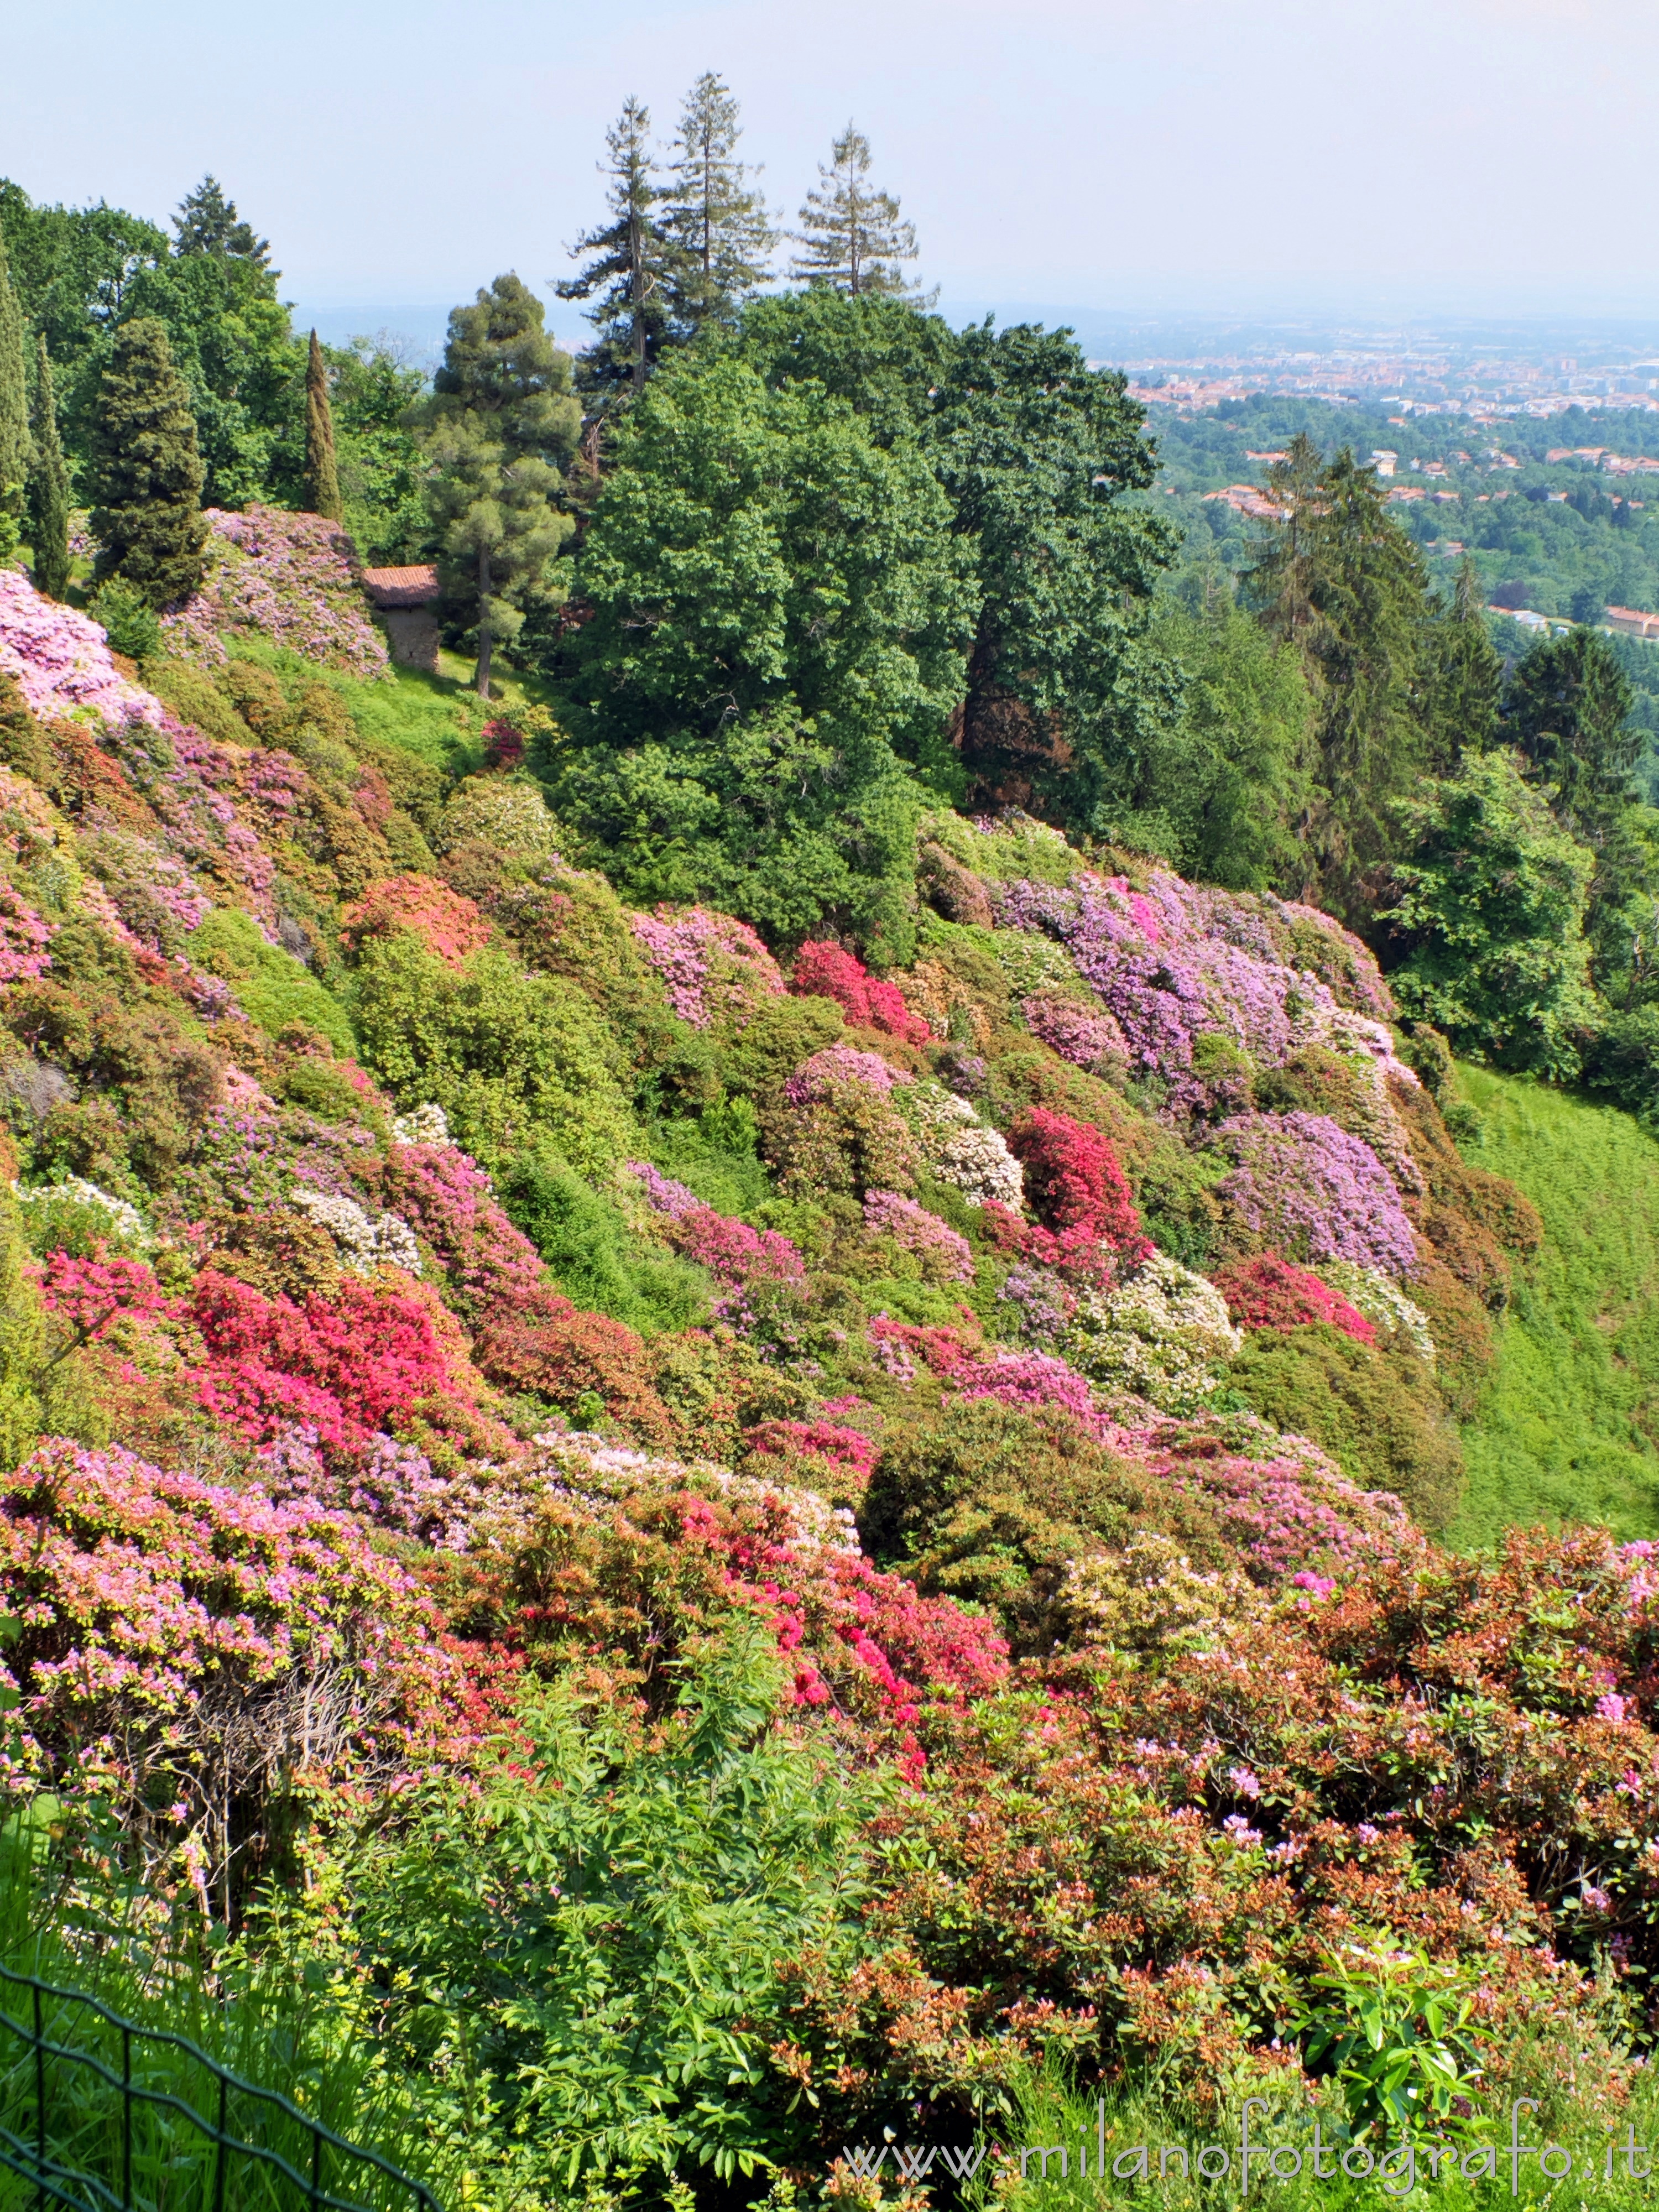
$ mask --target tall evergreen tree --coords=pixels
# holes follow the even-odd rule
[[[99,583],[118,576],[153,608],[161,608],[185,600],[200,582],[207,526],[200,507],[204,474],[186,386],[173,364],[164,326],[155,318],[137,317],[118,330],[111,362],[102,378],[91,444],[92,531],[100,545],[94,573]]]
[[[240,219],[234,203],[227,199],[217,180],[210,173],[185,199],[173,218],[177,254],[181,258],[201,252],[249,262],[263,271],[269,271],[269,241],[258,239],[251,225]]]
[[[7,259],[3,234],[0,232],[0,526],[16,523],[22,516],[30,447],[25,358],[25,335],[21,308]]]
[[[1502,659],[1492,642],[1484,612],[1484,595],[1473,559],[1466,556],[1460,565],[1452,605],[1437,621],[1430,642],[1426,701],[1433,766],[1440,772],[1452,771],[1466,754],[1485,751],[1496,740],[1504,677]]]
[[[451,623],[476,646],[477,693],[488,699],[494,650],[516,639],[528,614],[562,596],[548,574],[550,563],[574,523],[554,504],[580,434],[581,410],[571,393],[572,362],[544,331],[543,302],[513,273],[452,313],[445,360],[430,397],[411,410],[410,421],[425,433],[428,512],[441,537],[445,611]]]
[[[678,252],[675,301],[677,319],[690,336],[707,324],[731,324],[742,304],[765,282],[777,234],[769,223],[763,194],[750,179],[757,174],[735,156],[740,131],[738,103],[716,74],[706,71],[697,80],[684,102],[676,141],[664,228]]]
[[[35,587],[54,600],[64,599],[70,576],[70,490],[58,425],[54,380],[44,333],[38,333],[32,453],[28,480],[27,515]]]
[[[791,269],[791,275],[814,285],[829,285],[855,297],[872,293],[912,296],[897,262],[915,259],[918,249],[913,224],[901,219],[899,200],[870,185],[871,148],[867,138],[849,121],[845,131],[834,141],[830,164],[819,166],[821,190],[810,191],[799,216],[803,228],[794,236],[804,250]]]
[[[669,333],[680,256],[660,216],[666,189],[660,185],[651,151],[649,112],[630,95],[617,124],[607,133],[610,222],[579,238],[571,253],[592,257],[575,276],[556,285],[558,298],[583,301],[601,295],[589,314],[601,337],[583,362],[584,376],[602,393],[641,390]]]
[[[306,384],[306,443],[304,482],[306,509],[328,520],[341,520],[343,509],[337,473],[335,433],[326,365],[314,327],[310,333]]]

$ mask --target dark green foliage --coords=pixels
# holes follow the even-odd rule
[[[173,365],[165,329],[154,318],[140,318],[120,327],[101,385],[92,457],[93,531],[100,545],[94,574],[100,583],[118,577],[153,608],[163,608],[187,599],[199,583],[207,526],[201,510],[204,475],[186,387]]]
[[[9,556],[15,544],[15,527],[23,514],[31,451],[25,363],[25,337],[22,309],[8,265],[4,233],[0,230],[0,529],[6,529],[10,539],[0,557]]]
[[[599,343],[583,354],[582,379],[603,404],[627,390],[640,392],[669,335],[680,254],[662,216],[666,191],[659,182],[651,151],[649,110],[631,95],[607,135],[610,222],[579,238],[571,252],[592,256],[576,276],[556,284],[559,299],[599,301],[589,314],[599,333]]]
[[[27,776],[44,787],[53,781],[53,768],[50,750],[20,687],[10,675],[0,671],[0,764]]]
[[[102,203],[92,208],[37,207],[16,184],[0,179],[0,222],[26,318],[45,337],[68,386],[111,320],[118,314],[135,276],[167,256],[169,245],[164,231],[147,221]]]
[[[1536,779],[1553,787],[1555,810],[1572,833],[1593,839],[1609,813],[1629,800],[1630,776],[1642,739],[1628,722],[1632,689],[1607,642],[1593,631],[1583,628],[1540,641],[1513,672],[1504,701],[1504,735],[1524,757]]]
[[[1268,471],[1270,492],[1289,515],[1264,544],[1248,580],[1250,598],[1273,635],[1295,644],[1304,657],[1316,704],[1316,793],[1304,830],[1304,888],[1358,921],[1368,918],[1376,873],[1397,848],[1393,810],[1431,760],[1431,744],[1422,699],[1432,626],[1432,608],[1421,555],[1389,511],[1376,477],[1346,448],[1328,465],[1305,437],[1293,441],[1288,459]]]
[[[1467,760],[1462,770],[1404,808],[1411,857],[1395,869],[1401,896],[1388,916],[1411,948],[1391,981],[1401,1010],[1443,1030],[1458,1049],[1559,1079],[1577,1073],[1582,1042],[1598,1021],[1583,927],[1595,857],[1553,819],[1543,799],[1524,781],[1516,753],[1501,747]]]
[[[422,490],[422,467],[418,440],[407,423],[409,410],[423,387],[420,371],[406,366],[381,338],[355,337],[345,350],[325,348],[337,443],[337,465],[346,526],[367,565],[400,565],[423,556],[430,526]]]
[[[139,590],[116,575],[105,583],[90,603],[89,612],[104,627],[112,649],[137,661],[161,653],[163,640],[160,622],[153,605]]]
[[[1458,1508],[1463,1464],[1456,1433],[1446,1421],[1431,1377],[1407,1348],[1383,1354],[1323,1322],[1251,1334],[1229,1372],[1229,1384],[1255,1411],[1290,1434],[1306,1436],[1331,1453],[1350,1480],[1364,1490],[1389,1490],[1404,1500],[1419,1524],[1431,1530],[1445,1527]]]
[[[876,443],[886,446],[908,434],[922,433],[932,418],[934,394],[952,371],[958,338],[943,317],[922,313],[888,296],[863,295],[855,300],[824,286],[799,293],[761,297],[744,308],[737,343],[741,356],[772,386],[811,381],[845,402],[864,418]]]
[[[919,794],[906,764],[940,776],[949,771],[942,729],[962,688],[970,555],[951,535],[949,507],[924,459],[908,441],[884,451],[850,408],[810,385],[771,392],[741,361],[690,358],[655,379],[619,434],[616,461],[585,537],[579,576],[593,614],[570,639],[566,690],[575,744],[554,780],[554,809],[583,833],[624,893],[638,902],[702,896],[787,937],[810,935],[827,921],[902,945]]]
[[[310,334],[306,381],[306,426],[305,502],[307,510],[331,520],[342,520],[343,510],[337,465],[335,433],[330,397],[327,369],[314,328]]]
[[[430,398],[410,412],[424,432],[428,511],[441,543],[446,611],[463,637],[476,645],[478,696],[489,698],[493,647],[511,645],[532,609],[562,596],[550,572],[553,557],[574,526],[556,507],[562,471],[574,453],[580,422],[579,404],[570,396],[571,362],[544,332],[543,303],[511,272],[452,313],[445,359]]]
[[[582,1309],[600,1311],[648,1334],[693,1327],[706,1316],[710,1286],[702,1269],[631,1233],[616,1203],[588,1186],[555,1152],[544,1147],[519,1155],[508,1164],[498,1182],[498,1195],[507,1215],[535,1243],[561,1290]]]
[[[691,338],[705,328],[728,325],[769,274],[766,264],[777,238],[768,220],[765,199],[736,152],[740,132],[738,103],[717,75],[707,70],[701,75],[685,100],[673,150],[673,182],[668,188],[661,221],[675,252],[674,304],[677,328]]]
[[[239,217],[234,203],[228,200],[216,179],[210,173],[186,197],[173,218],[177,252],[180,258],[201,253],[246,261],[263,271],[269,270],[269,242],[258,239],[251,225]]]
[[[901,218],[897,198],[870,184],[871,151],[868,139],[850,122],[833,143],[830,163],[819,165],[820,189],[809,192],[799,215],[802,228],[795,236],[802,252],[791,268],[792,276],[812,286],[834,289],[852,296],[908,295],[908,280],[897,264],[917,258],[915,226]]]
[[[1434,618],[1429,643],[1425,709],[1431,733],[1431,756],[1437,769],[1454,768],[1466,752],[1483,750],[1496,739],[1504,676],[1504,664],[1492,641],[1477,569],[1467,556],[1460,564],[1451,605]]]
[[[44,333],[38,334],[32,449],[27,486],[27,520],[34,586],[47,597],[61,600],[67,588],[70,568],[69,538],[70,495],[58,426],[54,383]]]

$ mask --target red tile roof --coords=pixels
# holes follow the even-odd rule
[[[433,601],[439,596],[440,586],[435,565],[422,564],[365,569],[362,573],[362,583],[374,605],[385,609],[418,606]]]

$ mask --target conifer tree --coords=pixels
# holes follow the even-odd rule
[[[556,602],[559,592],[548,576],[549,563],[575,525],[555,503],[580,434],[581,410],[571,393],[572,362],[544,331],[544,305],[515,275],[508,273],[451,315],[445,361],[431,396],[411,410],[410,422],[425,432],[428,506],[441,539],[445,613],[477,647],[477,690],[488,699],[494,650],[514,641],[537,602]]]
[[[28,523],[34,586],[50,599],[63,599],[70,576],[70,499],[68,481],[57,420],[55,387],[45,335],[38,332],[32,455],[28,479]]]
[[[666,194],[658,178],[650,148],[648,109],[630,95],[617,124],[607,133],[610,221],[604,228],[585,234],[570,251],[593,256],[576,276],[556,285],[558,298],[582,301],[600,295],[590,314],[601,338],[583,363],[584,374],[601,392],[640,391],[669,333],[679,257],[659,213]]]
[[[343,518],[343,509],[337,474],[335,434],[326,366],[314,327],[311,331],[306,382],[306,449],[304,485],[306,510],[336,522]]]
[[[811,191],[800,211],[801,229],[794,237],[805,251],[792,265],[791,275],[815,285],[829,285],[855,297],[873,293],[913,297],[896,262],[915,259],[918,250],[913,224],[901,219],[898,199],[869,184],[871,150],[867,138],[850,122],[833,144],[831,163],[820,166],[821,190]]]
[[[1437,619],[1431,647],[1426,695],[1434,765],[1443,773],[1454,769],[1465,754],[1485,751],[1495,740],[1504,678],[1503,660],[1491,641],[1484,613],[1484,596],[1474,561],[1466,555],[1460,566],[1451,607]]]
[[[686,97],[674,146],[673,177],[663,226],[678,255],[675,307],[677,319],[689,337],[708,324],[731,324],[744,301],[765,282],[777,234],[769,222],[763,194],[750,179],[759,173],[735,157],[740,131],[738,103],[715,72],[704,71]]]
[[[204,252],[249,262],[275,277],[269,269],[269,241],[258,239],[251,225],[240,219],[234,203],[227,199],[217,180],[209,173],[181,204],[173,220],[179,257]]]
[[[21,304],[9,270],[3,236],[0,233],[0,529],[22,516],[29,455],[29,431],[25,361],[24,325]]]
[[[199,586],[207,526],[200,507],[204,473],[187,389],[172,359],[165,329],[155,318],[137,317],[118,330],[111,361],[102,377],[91,441],[92,531],[100,544],[94,574],[100,584],[117,575],[149,605],[156,610],[184,600]]]

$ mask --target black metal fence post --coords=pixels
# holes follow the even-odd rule
[[[37,1985],[33,1988],[33,2016],[36,2094],[37,2201],[38,2212],[45,2212],[46,2198],[45,2183],[46,2130],[46,2107],[45,2048],[40,1987]]]
[[[121,2030],[123,2055],[123,2156],[122,2202],[123,2212],[132,2212],[131,2177],[132,2125],[131,2057],[131,2028],[124,2023]]]

